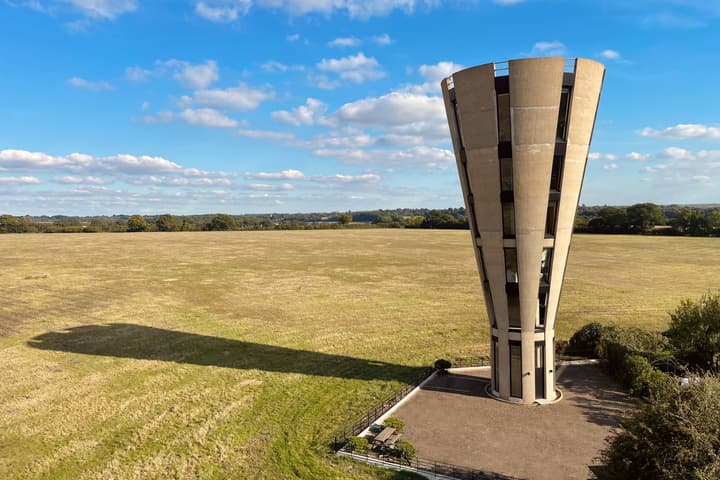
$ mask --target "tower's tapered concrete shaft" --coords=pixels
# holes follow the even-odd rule
[[[524,403],[551,401],[556,398],[554,370],[554,325],[575,217],[604,74],[604,65],[591,60],[578,59],[567,63],[563,57],[516,59],[505,63],[491,63],[463,70],[442,81],[442,85],[447,115],[492,333],[492,393],[501,398]]]

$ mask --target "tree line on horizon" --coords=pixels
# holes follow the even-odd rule
[[[234,215],[225,214],[181,215],[164,214],[160,215],[66,216],[26,216],[0,215],[0,233],[93,233],[97,232],[188,231],[266,230],[289,230],[355,228],[415,228],[438,229],[469,229],[465,209],[461,207],[442,209],[402,209],[349,212]],[[612,206],[579,206],[575,221],[575,233],[689,235],[701,236],[720,235],[720,206],[661,206],[651,203],[641,203],[626,207]]]

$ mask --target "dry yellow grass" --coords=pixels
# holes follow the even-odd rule
[[[0,478],[394,478],[394,474],[335,459],[326,452],[330,434],[436,359],[486,353],[489,330],[467,231],[340,230],[334,231],[225,232],[0,236],[0,365]],[[668,312],[684,297],[695,297],[720,285],[718,239],[582,236],[575,239],[558,319],[559,337],[567,337],[579,326],[591,320],[664,328]]]

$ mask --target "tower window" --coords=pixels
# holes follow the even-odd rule
[[[511,128],[510,105],[510,101],[509,94],[501,94],[497,96],[498,120],[498,136],[500,142],[507,141],[511,141]]]
[[[515,237],[515,225],[514,208],[514,204],[510,202],[502,204],[503,228],[503,237]]]
[[[504,248],[505,257],[506,275],[506,279],[507,283],[518,283],[517,252],[515,248]]]
[[[500,158],[501,176],[501,192],[509,192],[513,191],[513,171],[512,158]]]
[[[569,105],[570,91],[566,88],[562,88],[561,95],[559,107],[559,114],[557,128],[557,137],[559,140],[566,141],[567,139],[567,129]]]
[[[559,192],[561,185],[561,178],[562,166],[565,158],[561,155],[555,155],[553,159],[552,170],[551,175],[550,190]]]
[[[555,232],[555,228],[557,213],[557,201],[552,200],[548,202],[548,207],[546,219],[546,226],[545,231],[546,235],[554,236]]]

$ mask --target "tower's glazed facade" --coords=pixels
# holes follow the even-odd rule
[[[520,403],[546,402],[556,399],[554,368],[555,320],[582,182],[605,70],[603,64],[587,59],[566,60],[562,57],[516,59],[505,63],[491,63],[461,70],[441,82],[448,120],[492,333],[491,358],[492,362],[491,391],[496,397]]]

